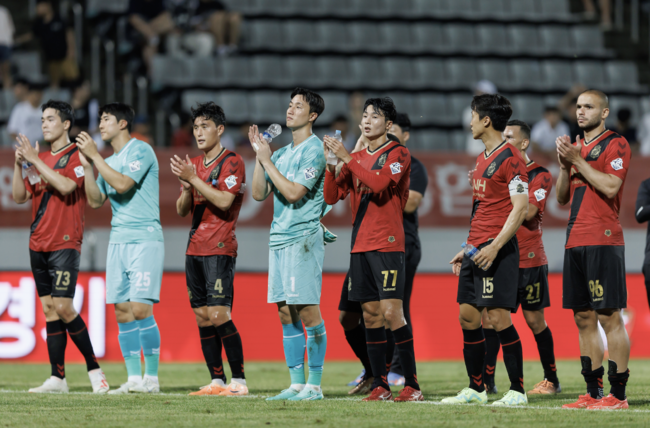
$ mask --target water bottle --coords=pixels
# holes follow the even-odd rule
[[[267,129],[262,135],[262,137],[269,145],[273,139],[274,138],[281,134],[282,130],[281,126],[278,124],[271,124]],[[259,148],[257,144],[253,143],[254,150],[258,152]]]
[[[23,169],[26,174],[31,185],[35,185],[41,181],[40,176],[36,168],[31,163],[24,161],[23,160],[22,165]]]
[[[327,160],[327,164],[336,166],[338,163],[338,159],[336,155],[330,150],[328,150]],[[341,131],[337,129],[333,138],[342,143],[342,138]]]
[[[474,261],[474,259],[478,253],[479,250],[472,245],[464,242],[461,246],[464,250],[464,254],[470,258],[470,260]]]

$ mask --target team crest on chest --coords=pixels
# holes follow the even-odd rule
[[[597,159],[600,154],[602,150],[601,146],[599,145],[598,145],[592,149],[590,153],[590,157],[593,159]]]
[[[489,166],[487,170],[487,176],[490,177],[493,175],[496,169],[496,162],[492,162]]]
[[[379,167],[383,167],[385,165],[387,158],[388,154],[386,153],[385,153],[381,155],[378,160],[378,165]]]
[[[69,158],[69,154],[67,154],[60,158],[57,164],[56,168],[63,168],[67,165]]]
[[[218,166],[214,168],[210,174],[209,179],[212,180],[217,180],[220,170],[220,166]]]

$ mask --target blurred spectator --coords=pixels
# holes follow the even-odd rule
[[[150,133],[150,128],[147,116],[139,115],[134,118],[132,131],[131,134],[132,137],[147,143],[153,146],[154,145],[153,140]]]
[[[192,117],[188,114],[183,111],[180,115],[181,126],[174,131],[171,142],[171,147],[193,147],[195,140],[193,134],[193,126]]]
[[[352,93],[349,97],[348,101],[349,107],[349,123],[352,123],[351,133],[354,137],[356,141],[361,134],[361,130],[358,125],[360,125],[362,120],[363,114],[363,107],[365,103],[366,99],[365,95],[361,92],[357,91]]]
[[[545,153],[551,154],[556,152],[556,146],[555,142],[558,137],[565,135],[570,135],[570,129],[567,123],[563,122],[561,114],[558,108],[554,106],[548,106],[545,110],[543,119],[538,122],[532,127],[531,134],[531,141],[535,151]],[[576,136],[571,136],[572,140]]]
[[[13,42],[13,36],[15,29],[11,15],[8,9],[4,6],[0,6],[0,77],[2,80],[4,90],[12,87],[11,65],[10,61],[11,57]]]
[[[577,100],[579,95],[587,89],[586,87],[580,84],[576,84],[559,100],[558,107],[563,116],[564,121],[568,124],[570,131],[569,136],[574,140],[577,135],[582,135],[583,132],[577,122]]]
[[[604,31],[612,31],[611,4],[611,0],[599,0],[599,5],[601,16],[601,29]],[[584,15],[585,19],[590,20],[595,20],[597,16],[594,0],[582,0],[584,8]]]
[[[481,140],[474,140],[471,133],[470,126],[472,115],[471,105],[469,105],[463,110],[462,117],[463,128],[469,133],[466,143],[466,152],[471,155],[476,156],[484,151],[485,147]],[[498,92],[496,85],[488,80],[482,80],[477,82],[474,88],[474,95],[493,94],[497,94]]]
[[[131,37],[135,43],[142,45],[142,54],[150,73],[151,70],[151,61],[153,56],[157,51],[161,36],[174,32],[176,29],[171,15],[165,8],[163,0],[130,0],[129,5],[129,22],[135,31],[131,31]]]
[[[15,79],[13,86],[13,92],[15,100],[18,103],[26,100],[29,89],[29,84],[27,80],[23,78],[19,77]]]
[[[90,84],[88,80],[84,80],[74,88],[70,104],[74,110],[74,125],[70,131],[70,137],[72,141],[82,132],[87,132],[94,138],[98,145],[99,150],[103,149],[104,145],[101,137],[97,137],[99,122],[99,103],[98,99],[92,97]]]
[[[353,134],[349,132],[349,124],[347,118],[343,115],[337,115],[330,126],[331,132],[332,133],[328,135],[334,135],[336,130],[340,130],[341,132],[343,143],[345,147],[348,151],[352,151],[356,143],[357,138]]]
[[[643,156],[650,156],[650,112],[644,114],[639,124],[637,134],[637,140],[639,143],[639,153]]]
[[[43,142],[43,136],[41,128],[41,116],[42,92],[43,88],[41,84],[29,83],[29,88],[24,101],[17,103],[13,108],[9,118],[7,129],[10,135],[13,144],[18,134],[24,134],[30,141],[32,145],[37,141]]]
[[[622,136],[627,140],[631,147],[634,153],[638,150],[637,132],[636,128],[632,126],[631,121],[632,112],[629,108],[625,107],[621,107],[617,113],[617,122],[615,126],[612,130]]]
[[[52,88],[58,88],[62,82],[69,82],[77,80],[79,76],[79,71],[76,59],[76,49],[74,31],[71,27],[67,25],[55,11],[51,0],[38,0],[36,7],[36,13],[37,17],[32,26],[32,31],[17,38],[15,42],[16,45],[31,41],[34,37],[38,38],[46,61]]]

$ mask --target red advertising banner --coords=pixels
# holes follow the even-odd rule
[[[462,153],[428,153],[414,153],[427,169],[429,177],[429,186],[419,210],[420,224],[424,227],[447,227],[451,226],[468,227],[471,210],[472,191],[467,179],[467,171],[473,168],[476,158]],[[0,149],[0,227],[28,227],[31,223],[30,203],[19,205],[13,202],[11,194],[13,171],[13,151]],[[191,219],[179,217],[176,212],[175,202],[179,194],[180,185],[177,179],[170,171],[169,158],[174,154],[185,156],[186,151],[182,149],[156,149],[160,168],[160,199],[161,219],[163,226],[189,226]],[[636,196],[639,184],[650,176],[647,170],[648,159],[638,157],[632,159],[624,190],[624,194],[621,212],[622,227],[631,228],[642,227],[635,222],[634,211]],[[246,192],[244,202],[239,217],[238,226],[270,226],[272,218],[272,197],[261,203],[253,200],[251,192]],[[569,214],[568,207],[560,207],[555,200],[555,190],[548,196],[548,202],[544,219],[546,227],[566,227]],[[351,217],[349,204],[339,202],[323,221],[328,226],[351,226]],[[111,215],[109,203],[97,211],[86,207],[86,227],[109,227]],[[556,160],[534,156],[537,163],[546,166],[555,177],[559,170]],[[254,159],[246,159],[247,182],[251,183],[254,167]],[[103,155],[108,156],[112,152],[107,152]],[[198,155],[195,151],[190,156]]]
[[[416,276],[412,301],[412,317],[417,360],[462,360],[462,334],[458,321],[458,306],[456,302],[457,278],[450,274],[423,274]],[[48,362],[45,338],[45,321],[30,272],[0,272],[0,361]],[[275,305],[266,303],[267,275],[238,273],[235,279],[235,297],[233,318],[242,336],[246,360],[283,361],[282,332]],[[165,273],[163,280],[161,303],[155,306],[154,314],[162,336],[161,360],[165,362],[203,362],[197,325],[188,301],[184,273]],[[104,275],[97,273],[80,273],[78,281],[75,305],[87,323],[91,339],[97,356],[106,361],[122,361],[118,340],[118,330],[113,308],[105,305],[105,290]],[[631,355],[635,358],[650,358],[650,315],[642,275],[630,273],[627,277],[629,308],[623,312],[632,346]],[[561,274],[552,274],[549,279],[552,306],[545,311],[547,322],[553,332],[556,356],[560,358],[579,358],[578,332],[573,321],[572,311],[561,309]],[[344,274],[324,274],[321,308],[328,335],[327,360],[355,360],[338,322],[338,303]],[[538,354],[534,338],[520,311],[514,317],[514,322],[522,340],[525,359],[538,359]],[[82,357],[72,342],[68,341],[66,362],[84,362]]]

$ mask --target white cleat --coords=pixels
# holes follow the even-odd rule
[[[454,397],[449,397],[442,400],[441,401],[442,404],[474,404],[472,403],[481,404],[487,404],[488,400],[486,391],[478,392],[468,387],[461,391]]]
[[[140,393],[159,393],[160,391],[159,383],[154,381],[146,376],[142,382],[134,386],[129,388],[129,392]]]
[[[137,382],[129,381],[125,382],[127,383],[122,384],[119,388],[108,391],[108,394],[114,395],[123,394],[128,394],[130,389],[131,388],[137,386],[138,384]]]
[[[39,387],[29,389],[28,393],[68,393],[69,389],[67,385],[66,379],[61,379],[53,376],[48,379]]]
[[[527,405],[528,403],[527,396],[524,392],[523,394],[513,390],[509,390],[508,392],[504,394],[503,398],[492,403],[492,406],[512,406]]]
[[[91,383],[93,389],[93,393],[98,394],[106,394],[110,388],[106,380],[105,375],[100,367],[99,369],[92,370],[88,372]]]

